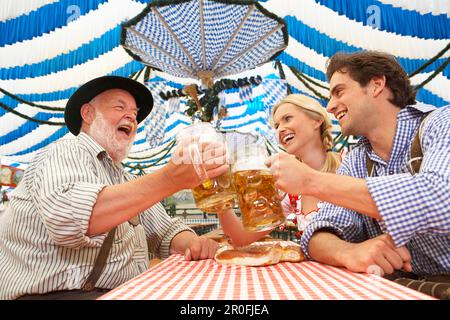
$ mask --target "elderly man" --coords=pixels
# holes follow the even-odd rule
[[[377,52],[358,52],[351,54],[338,54],[332,57],[327,68],[331,96],[327,110],[335,115],[341,125],[343,134],[363,137],[344,160],[336,175],[314,171],[287,154],[272,157],[269,162],[279,187],[291,193],[314,196],[328,202],[307,228],[302,237],[302,247],[309,258],[332,265],[345,267],[353,271],[391,274],[398,270],[415,273],[407,276],[416,277],[449,276],[450,269],[450,107],[439,108],[415,102],[415,93],[405,72],[392,56]],[[422,150],[423,158],[419,155],[410,149]]]
[[[159,201],[180,190],[194,187],[200,183],[192,164],[169,161],[168,165],[150,174],[137,178],[124,171],[120,163],[127,155],[134,141],[138,123],[144,120],[151,110],[153,103],[152,95],[145,86],[131,79],[112,76],[105,76],[90,81],[79,88],[68,101],[65,112],[65,121],[70,131],[75,135],[76,139],[61,139],[39,151],[34,160],[29,166],[19,186],[12,194],[9,208],[2,218],[0,225],[0,298],[5,299],[87,299],[94,298],[136,276],[146,270],[148,265],[148,250],[163,258],[175,253],[184,254],[187,259],[205,259],[213,257],[217,247],[217,242],[198,236],[179,220],[170,220]],[[207,144],[202,146],[204,166],[209,177],[220,175],[226,171],[224,150],[217,146]]]

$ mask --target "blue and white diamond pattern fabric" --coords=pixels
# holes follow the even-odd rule
[[[139,14],[150,1],[146,0],[69,0],[42,0],[20,1],[5,0],[0,2],[0,76],[2,88],[25,100],[43,105],[62,106],[78,86],[95,77],[108,74],[126,77],[142,68],[142,64],[134,60],[120,48],[118,40],[123,22]],[[409,0],[376,0],[380,10],[382,24],[378,30],[367,26],[367,1],[289,0],[259,0],[264,7],[285,20],[288,27],[290,45],[278,59],[285,65],[294,66],[307,76],[323,84],[327,81],[322,69],[327,60],[337,51],[349,52],[372,49],[375,42],[377,49],[391,53],[396,57],[408,73],[412,73],[443,49],[450,37],[448,1],[440,1],[441,5],[437,5],[437,1]],[[39,149],[68,134],[66,127],[50,126],[26,120],[1,108],[0,113],[0,160],[10,159],[22,163],[28,163]],[[238,26],[248,8],[244,6],[242,12],[235,11],[237,1],[203,0],[203,8],[214,7],[215,13],[205,12],[205,39],[208,49],[216,57],[228,40],[223,39],[234,33],[227,28]],[[450,104],[450,66],[446,67],[418,92],[417,100],[440,107]],[[63,114],[36,109],[8,96],[0,95],[0,102],[35,119],[48,120],[57,115],[60,121]],[[449,56],[448,52],[411,79],[412,84],[419,84],[443,64]],[[166,120],[167,129],[165,139],[169,139],[179,123],[185,124],[187,117],[178,112],[170,115]],[[241,119],[236,116],[231,121],[223,119],[223,124],[232,127],[241,126],[264,126],[263,121],[256,118]],[[286,73],[293,92],[314,95],[286,68]],[[185,71],[168,58],[157,67],[172,74],[186,77]],[[78,4],[81,10],[77,19],[66,10],[68,3]],[[145,142],[139,137],[140,144],[135,144],[132,150],[142,150]],[[233,111],[244,107],[227,105],[228,114],[233,115]],[[334,125],[333,134],[339,133],[338,126]],[[180,6],[186,11],[187,6],[183,0]],[[178,15],[182,25],[185,14]],[[236,90],[234,103],[240,99]],[[218,40],[218,48],[210,48]],[[209,25],[214,25],[216,29],[209,31]],[[155,59],[154,52],[146,54]],[[208,40],[210,34],[214,35],[214,40]],[[139,132],[145,137],[145,129]],[[254,96],[259,95],[254,87]],[[181,98],[180,106],[182,111],[183,102]]]
[[[185,77],[199,79],[198,71],[213,71],[215,79],[228,75],[236,74],[260,65],[266,62],[286,47],[283,24],[260,11],[258,6],[253,4],[240,4],[209,0],[191,0],[168,5],[150,4],[150,8],[145,8],[147,13],[124,24],[128,29],[123,43],[130,52],[138,57],[145,63],[178,77]]]
[[[136,55],[144,62],[178,76],[184,76],[196,67],[190,62],[189,58],[178,44],[173,35],[165,28],[163,23],[153,14],[149,14],[133,26],[127,27],[127,35],[125,41],[125,47],[129,48]]]
[[[264,90],[264,95],[263,99],[264,105],[265,110],[269,117],[271,116],[272,108],[287,95],[287,84],[285,80],[281,79],[264,79],[262,83]]]
[[[164,26],[160,19],[155,15],[147,15],[144,19],[138,22],[135,26],[136,31],[137,31],[145,37],[145,39],[151,38],[151,42],[155,45],[156,50],[161,54],[166,56],[169,55],[176,61],[178,61],[191,68],[196,67],[192,65],[189,59],[177,42],[174,38],[174,35],[169,32]],[[142,40],[147,43],[147,40]],[[167,54],[163,53],[167,51]],[[156,49],[157,48],[162,48],[160,49]]]
[[[242,62],[242,58],[239,58],[236,62],[225,68],[224,73],[227,74],[236,73],[248,69],[248,65],[258,65],[266,61],[266,55],[269,59],[274,53],[275,55],[274,48],[279,48],[283,46],[284,42],[283,35],[281,29],[275,32],[260,43],[257,43],[266,35],[276,28],[279,25],[277,21],[268,19],[265,15],[258,11],[253,11],[246,21],[228,49],[217,65],[218,69],[222,68],[238,56],[243,53],[254,45],[256,45],[243,56],[247,58]],[[265,51],[269,48],[269,52]]]
[[[247,98],[242,96],[242,91],[238,88],[233,88],[222,91],[218,94],[219,100],[219,107],[226,107],[227,111],[227,116],[220,120],[220,128],[225,131],[236,130],[244,132],[258,132],[266,136],[272,143],[276,144],[276,139],[273,130],[269,124],[271,115],[270,111],[276,103],[286,95],[287,91],[287,86],[285,80],[280,79],[278,76],[272,73],[272,69],[262,71],[263,80],[260,85],[252,85],[251,89],[251,93],[247,93]],[[179,89],[179,84],[158,75],[156,80],[150,80],[147,84],[155,95],[155,108],[152,112],[151,117],[152,125],[148,119],[146,125],[149,131],[146,136],[146,140],[153,148],[153,145],[160,146],[164,143],[166,143],[183,127],[189,124],[189,119],[183,113],[186,106],[186,98],[171,98],[166,101],[160,98],[159,93]],[[157,116],[157,112],[162,112],[160,108],[165,104],[165,119],[161,115]],[[155,129],[162,125],[163,121],[165,126],[164,136],[161,138],[162,134],[162,130]],[[213,124],[219,124],[217,114]],[[159,123],[157,119],[162,119]],[[251,99],[248,98],[251,95]]]
[[[205,35],[207,58],[206,56],[207,69],[211,70],[215,70],[215,63],[226,46],[229,40],[232,36],[235,30],[238,28],[248,9],[244,10],[243,11],[242,6],[231,5],[223,3],[219,3],[214,1],[204,1],[204,7]],[[224,28],[223,20],[226,21],[226,28]]]
[[[202,50],[200,22],[200,18],[198,1],[190,1],[188,2],[160,7],[158,9],[167,24],[176,36],[178,40],[187,51],[195,62],[194,70],[198,70],[202,68]],[[174,40],[170,41],[174,43]]]
[[[147,85],[151,92],[153,92],[154,103],[154,107],[152,111],[145,121],[146,135],[146,139],[148,142],[150,147],[153,148],[159,146],[163,139],[165,134],[166,114],[165,101],[160,97],[159,92],[164,89],[166,85],[166,81],[148,81]]]
[[[160,69],[163,69],[167,72],[175,75],[182,76],[190,71],[181,64],[181,63],[174,59],[172,59],[167,55],[163,53],[159,50],[152,46],[147,42],[140,38],[135,36],[127,36],[126,41],[124,45],[130,48],[136,48],[132,50],[141,60],[147,64],[154,66]]]
[[[253,97],[253,92],[252,85],[245,85],[247,86],[243,86],[239,87],[239,96],[242,103],[245,103],[245,101],[252,101]]]
[[[269,60],[277,51],[279,47],[283,42],[282,32],[278,31],[275,35],[279,35],[279,43],[273,42],[273,39],[267,39],[263,41],[256,46],[251,50],[247,52],[238,59],[234,61],[232,65],[227,66],[223,69],[221,73],[223,76],[232,74],[236,72],[236,70],[244,70],[249,69],[253,66]],[[261,62],[256,64],[257,61]]]

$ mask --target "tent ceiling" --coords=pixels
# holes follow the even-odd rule
[[[79,85],[97,76],[108,74],[128,76],[144,66],[131,58],[120,45],[120,25],[136,15],[148,4],[146,0],[59,0],[34,0],[26,1],[2,0],[0,6],[0,87],[15,96],[14,98],[0,92],[0,103],[27,117],[55,123],[63,121],[62,111],[46,110],[21,102],[18,98],[40,105],[63,107],[68,98]],[[294,76],[287,66],[292,66],[318,83],[327,86],[324,70],[326,60],[337,51],[353,51],[361,49],[377,49],[395,54],[408,73],[413,72],[448,45],[450,37],[450,1],[362,0],[358,1],[304,0],[300,1],[280,0],[258,1],[268,10],[285,19],[289,35],[289,46],[277,59],[284,65],[287,79],[296,91],[314,95],[312,91]],[[0,107],[0,159],[27,163],[37,150],[57,139],[70,136],[64,126],[42,124],[22,118]],[[450,68],[449,65],[419,91],[417,100],[441,106],[450,103]],[[450,50],[411,79],[413,84],[421,83],[450,57]],[[140,128],[134,152],[143,148],[138,145],[147,143],[145,128]],[[170,78],[163,79],[169,87],[176,84],[178,80]],[[169,136],[178,129],[175,124],[165,134]],[[182,122],[183,114],[173,114],[171,120],[178,119]],[[327,96],[327,90],[316,87],[322,95]],[[236,117],[236,123],[245,126],[245,122]],[[377,28],[373,28],[373,23],[378,23]]]

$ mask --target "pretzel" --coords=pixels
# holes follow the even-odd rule
[[[235,248],[229,245],[226,245],[222,247],[216,252],[215,259],[218,263],[227,264],[232,264],[246,266],[263,266],[272,265],[281,262],[300,262],[305,259],[300,247],[300,246],[287,242],[283,243],[257,242],[244,247],[237,247]]]

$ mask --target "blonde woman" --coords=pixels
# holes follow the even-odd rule
[[[340,155],[332,151],[331,121],[325,109],[315,100],[304,95],[292,94],[287,96],[273,108],[273,121],[280,144],[288,153],[294,155],[299,161],[303,162],[312,168],[326,172],[335,172],[340,164]],[[283,200],[283,208],[286,215],[294,213],[297,219],[298,227],[301,233],[307,224],[320,208],[321,204],[318,199],[308,196],[288,195]],[[245,231],[239,218],[234,214],[233,210],[227,210],[219,213],[219,217],[224,233],[229,236],[235,245],[245,245],[260,239],[272,231],[256,232]]]
[[[291,94],[286,97],[273,108],[273,122],[276,130],[280,145],[290,154],[294,155],[297,159],[312,168],[319,171],[335,173],[340,164],[340,155],[331,151],[333,142],[331,132],[332,126],[331,121],[325,109],[314,99],[304,95],[296,94]],[[302,232],[308,223],[321,207],[321,203],[318,199],[308,196],[303,196],[292,194],[288,194],[283,201],[283,208],[286,214],[294,213],[296,218],[299,231]]]

